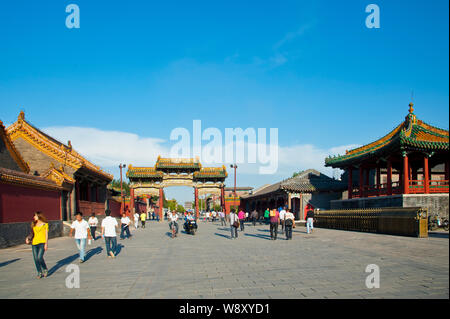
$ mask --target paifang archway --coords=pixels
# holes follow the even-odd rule
[[[210,194],[219,195],[221,199],[221,206],[224,207],[224,182],[227,176],[227,172],[225,166],[219,167],[202,167],[199,159],[161,158],[159,155],[156,164],[151,167],[136,167],[129,165],[126,175],[130,181],[130,208],[133,212],[135,196],[159,196],[159,212],[160,220],[162,220],[162,212],[164,193],[164,188],[171,186],[188,186],[194,188],[195,200],[195,210],[197,218],[199,213],[198,204],[199,195]]]

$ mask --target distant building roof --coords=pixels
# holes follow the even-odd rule
[[[346,184],[340,181],[331,178],[313,169],[309,169],[299,173],[298,175],[273,184],[263,186],[254,191],[252,194],[242,196],[243,199],[246,199],[264,196],[272,193],[279,192],[302,193],[309,193],[319,191],[342,191],[346,189]]]

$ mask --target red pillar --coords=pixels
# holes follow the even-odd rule
[[[387,164],[387,193],[388,195],[392,195],[392,164],[391,159],[388,159]]]
[[[87,201],[89,201],[90,203],[91,199],[91,184],[89,183],[86,184],[87,194]]]
[[[377,193],[378,197],[380,195],[381,181],[381,169],[378,163],[376,170],[376,185]]]
[[[428,157],[425,153],[424,158],[424,165],[423,169],[424,177],[424,191],[427,195],[429,192],[429,168],[428,161]]]
[[[226,214],[225,205],[225,194],[224,187],[222,184],[221,191],[221,206],[224,213]]]
[[[130,213],[133,214],[134,212],[133,213],[134,205],[134,199],[135,201],[134,194],[134,188],[130,188]]]
[[[80,186],[79,181],[76,181],[76,198],[75,209],[77,213],[79,210],[80,193]]]
[[[348,169],[348,198],[351,199],[352,199],[353,195],[353,169],[354,168],[350,167]]]
[[[364,179],[363,168],[361,165],[359,168],[359,195],[360,197],[364,197],[364,193],[363,189],[364,185]]]
[[[159,216],[159,220],[162,221],[163,219],[164,199],[164,195],[163,188],[160,188],[159,191],[159,213],[158,211]]]
[[[198,190],[195,186],[194,190],[195,196],[195,208],[196,218],[198,218],[199,214],[199,203],[198,194]]]
[[[367,189],[369,187],[370,183],[370,177],[369,179],[370,173],[370,168],[366,168],[365,171],[365,186],[367,186]],[[368,195],[368,189],[367,191],[367,197]]]
[[[404,154],[403,159],[403,194],[408,194],[409,192],[409,171],[408,158],[407,154]]]

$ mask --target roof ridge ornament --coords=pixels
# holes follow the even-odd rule
[[[413,107],[414,105],[411,101],[409,104],[409,113],[412,114],[413,114],[414,108]]]

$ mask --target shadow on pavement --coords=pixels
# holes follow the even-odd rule
[[[433,238],[449,238],[449,233],[447,232],[437,232],[429,231],[428,233],[428,237]]]
[[[0,267],[3,267],[7,265],[15,262],[21,259],[22,258],[15,258],[17,259],[13,259],[5,262],[0,263]]]
[[[116,247],[116,251],[115,254],[116,256],[119,255],[123,247],[125,247],[125,246],[119,243],[118,243]]]
[[[229,239],[230,239],[230,236],[218,233],[213,233],[217,236],[223,237]]]
[[[244,233],[245,236],[248,236],[255,237],[263,239],[270,240],[271,236],[270,238],[270,235],[254,234],[252,234]]]
[[[76,253],[76,254],[69,256],[63,259],[58,261],[48,272],[48,276],[50,276],[54,273],[59,269],[64,266],[70,264],[74,261],[79,258],[79,253]]]
[[[98,247],[96,248],[90,249],[85,255],[85,261],[89,260],[89,259],[95,255],[99,255],[103,250],[103,248],[102,247]]]

